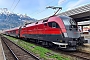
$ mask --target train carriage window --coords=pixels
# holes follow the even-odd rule
[[[48,22],[49,27],[55,28],[59,28],[59,25],[55,22]]]
[[[13,30],[12,33],[16,33],[16,30]]]

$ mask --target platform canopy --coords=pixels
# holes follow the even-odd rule
[[[78,22],[90,20],[90,4],[89,4],[82,6],[68,11],[64,12],[63,12],[57,15],[69,16],[75,19],[76,22]]]

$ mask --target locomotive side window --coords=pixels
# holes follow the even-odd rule
[[[49,27],[55,28],[59,28],[59,25],[55,22],[48,22]]]
[[[56,28],[56,23],[53,22],[52,24],[52,28]]]

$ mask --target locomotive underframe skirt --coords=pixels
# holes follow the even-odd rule
[[[84,41],[82,37],[82,39],[80,38],[74,38],[64,37],[63,38],[61,34],[24,34],[22,35],[26,38],[31,38],[40,40],[44,41],[48,41],[60,46],[62,48],[67,48],[68,45],[69,47],[76,46],[74,47],[78,46],[77,43],[81,43],[78,41],[82,41],[83,42]]]

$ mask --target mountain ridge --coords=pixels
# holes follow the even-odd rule
[[[25,22],[33,22],[37,21],[37,20],[26,15],[20,15],[13,13],[6,14],[4,13],[0,13],[0,30],[13,28],[16,27],[21,26],[25,24]]]

